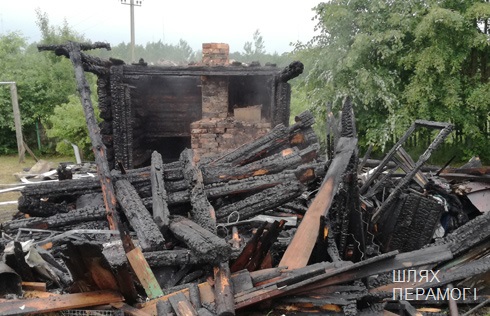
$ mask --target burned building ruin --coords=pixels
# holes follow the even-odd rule
[[[124,167],[129,169],[149,165],[152,151],[159,151],[166,162],[177,160],[183,149],[192,148],[195,152],[196,159],[217,154],[236,147],[265,134],[273,127],[280,123],[288,126],[290,111],[290,85],[286,82],[302,73],[303,65],[299,62],[294,62],[283,70],[273,65],[261,66],[255,63],[248,65],[229,61],[229,45],[219,43],[203,44],[203,55],[201,63],[187,66],[152,66],[141,60],[136,64],[112,63],[103,72],[95,71],[98,76],[98,90],[100,114],[104,121],[101,125],[101,134],[108,151],[108,161],[113,168],[116,161],[121,162]]]

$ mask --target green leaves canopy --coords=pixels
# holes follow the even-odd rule
[[[490,52],[488,30],[488,23],[490,16],[490,4],[485,1],[425,1],[421,0],[405,1],[381,0],[335,0],[315,6],[318,36],[305,45],[297,44],[297,52],[304,60],[310,70],[300,88],[306,90],[307,101],[320,111],[324,111],[326,101],[332,101],[337,110],[345,94],[352,96],[356,105],[356,110],[361,145],[373,144],[382,147],[389,139],[400,136],[415,119],[423,119],[450,122],[456,124],[458,138],[451,141],[463,141],[472,146],[464,146],[466,156],[479,155],[490,158],[490,148],[488,140],[490,107],[488,57]]]

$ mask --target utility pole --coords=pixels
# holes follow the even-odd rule
[[[130,6],[130,22],[131,42],[131,62],[134,63],[135,61],[134,49],[135,45],[135,37],[134,16],[134,6],[141,6],[142,4],[142,0],[129,0],[129,3],[126,3],[127,0],[121,0],[121,4],[128,5]]]

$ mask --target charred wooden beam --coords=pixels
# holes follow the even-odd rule
[[[285,221],[281,220],[281,222],[275,221],[270,225],[265,233],[260,237],[260,241],[253,255],[249,260],[245,267],[249,272],[255,271],[259,269],[263,263],[273,244],[276,241],[279,234],[284,227]]]
[[[163,167],[163,163],[161,155],[155,151],[152,153],[151,168],[152,199],[153,203],[152,207],[153,217],[155,222],[163,233],[167,231],[169,224],[169,216],[170,212],[168,208],[167,199],[168,199],[162,172]]]
[[[234,293],[232,285],[230,269],[228,263],[229,262],[221,262],[218,266],[214,267],[214,280],[215,282],[214,287],[216,310],[218,316],[235,316],[235,310]]]
[[[176,238],[185,243],[193,252],[197,257],[206,262],[215,263],[229,260],[231,252],[231,248],[225,241],[189,219],[178,216],[176,217],[172,217],[170,225],[170,229]]]
[[[260,239],[268,223],[263,222],[253,235],[252,238],[250,238],[240,254],[231,267],[231,272],[236,272],[241,270],[245,268],[251,257],[252,257],[256,250],[260,241]]]
[[[32,217],[47,217],[55,215],[61,213],[65,213],[69,211],[68,205],[65,203],[54,203],[47,200],[36,199],[28,198],[24,196],[20,196],[18,202],[18,210],[22,213],[30,215]]]
[[[151,215],[144,206],[136,191],[129,181],[125,180],[116,181],[116,191],[117,199],[122,209],[132,226],[138,237],[141,248],[145,251],[160,250],[164,248],[165,241],[158,227],[151,217]]]
[[[209,165],[228,163],[234,166],[241,166],[264,157],[274,150],[284,145],[288,140],[288,130],[284,125],[280,124],[272,128],[271,132],[263,136],[252,142],[243,145],[232,151],[220,156],[212,161]]]
[[[305,111],[294,117],[295,123],[288,128],[288,131],[291,137],[293,135],[297,132],[312,126],[315,122],[315,120],[313,114],[309,111]]]
[[[41,198],[53,201],[59,201],[64,199],[73,200],[82,195],[101,192],[100,181],[98,178],[87,178],[60,182],[52,182],[40,183],[34,186],[26,186],[21,192],[26,201],[20,200],[19,205],[27,208],[31,205],[38,205],[34,202]],[[150,187],[151,167],[146,167],[129,170],[124,175],[114,170],[111,173],[115,182],[122,179],[127,180],[134,186],[141,195],[147,192],[151,192]],[[183,179],[183,175],[181,167],[175,167],[175,164],[163,164],[162,168],[163,174],[163,178],[166,183]],[[176,189],[181,189],[180,183]]]
[[[305,187],[297,180],[290,183],[283,183],[271,188],[266,189],[260,192],[238,201],[238,202],[224,206],[216,211],[216,216],[219,222],[225,222],[227,217],[234,212],[237,212],[240,220],[248,219],[267,210],[272,209],[285,203],[299,196],[305,191]]]
[[[107,43],[84,44],[69,41],[66,45],[62,45],[42,48],[40,49],[53,50],[60,52],[63,51],[65,56],[68,55],[74,67],[77,84],[77,89],[80,95],[81,100],[91,141],[97,167],[97,172],[102,190],[109,227],[113,230],[119,230],[124,249],[128,252],[134,247],[128,232],[122,224],[116,206],[116,199],[112,182],[107,156],[106,148],[102,140],[90,96],[91,93],[89,85],[85,77],[81,52],[83,50],[105,47],[109,47]]]
[[[79,209],[66,213],[59,214],[45,218],[41,217],[35,217],[11,221],[3,224],[4,231],[11,233],[21,228],[53,229],[69,225],[92,221],[102,220],[106,215],[103,206],[97,207],[90,207]]]
[[[110,68],[113,64],[111,60],[107,60],[103,59],[80,52],[83,69],[86,71],[91,72],[99,76],[103,76],[108,74]],[[70,58],[70,50],[62,46],[56,45],[38,45],[38,51],[54,51],[57,56],[65,56],[66,58]],[[80,43],[80,50],[88,50],[100,48],[104,48],[108,50],[111,50],[110,44],[102,42],[96,42],[92,44],[86,44]]]
[[[283,183],[294,182],[297,178],[293,171],[285,171],[278,174],[268,175],[241,180],[235,180],[222,184],[217,184],[207,185],[205,188],[206,195],[212,199],[228,195],[251,193],[275,186]]]
[[[196,166],[193,157],[193,151],[189,149],[185,149],[181,154],[180,158],[185,179],[188,183],[190,190],[189,194],[190,196],[190,201],[192,206],[191,213],[192,218],[197,224],[213,233],[216,233],[216,220],[214,208],[209,202],[205,193],[202,173]]]
[[[303,73],[304,67],[303,63],[299,61],[294,61],[284,68],[281,73],[279,77],[279,78],[282,82],[286,82],[298,76]]]
[[[273,155],[254,162],[252,162],[243,166],[231,168],[225,164],[207,166],[205,165],[201,167],[204,181],[207,184],[218,182],[223,182],[231,180],[241,179],[268,174],[274,174],[282,171],[286,169],[294,169],[300,165],[316,159],[319,146],[316,144],[310,146],[306,149],[300,151],[296,148],[288,148],[283,150],[279,153]]]
[[[204,261],[190,250],[186,249],[181,249],[177,250],[165,250],[149,252],[145,252],[144,255],[149,265],[153,268],[163,267],[168,266],[182,266],[192,264],[198,264],[205,263]]]
[[[303,267],[307,264],[314,246],[316,242],[319,230],[321,216],[325,216],[329,209],[334,196],[337,192],[341,177],[357,145],[357,139],[353,138],[340,138],[337,148],[337,152],[330,166],[326,176],[318,193],[313,202],[310,206],[292,240],[283,256],[279,265],[288,267],[288,269],[294,269]]]

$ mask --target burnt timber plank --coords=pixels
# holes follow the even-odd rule
[[[429,250],[425,249],[399,254],[395,251],[381,255],[353,264],[349,262],[325,263],[323,268],[324,272],[321,271],[322,265],[318,264],[319,269],[312,269],[308,266],[302,269],[292,270],[289,276],[256,288],[245,295],[235,296],[235,304],[237,309],[252,305],[278,296],[306,293],[328,286],[349,282],[369,276],[394,270],[434,264],[452,258],[451,252],[444,246],[438,246]]]
[[[127,304],[122,302],[117,302],[119,303],[111,303],[110,305],[115,308],[120,310],[123,311],[125,316],[150,316],[150,315],[142,311]]]
[[[179,292],[175,294],[177,295],[170,296],[168,299],[176,316],[198,316],[197,312],[190,302],[184,294],[180,292]]]
[[[371,293],[390,293],[386,296],[393,296],[393,288],[422,288],[426,289],[440,287],[448,284],[454,282],[478,275],[482,275],[488,272],[490,268],[490,258],[482,258],[457,267],[438,270],[437,276],[437,280],[433,282],[425,282],[421,281],[392,283],[368,290]]]
[[[325,216],[329,209],[334,196],[339,186],[341,176],[345,170],[356,147],[357,143],[357,138],[340,138],[336,150],[337,152],[327,172],[326,176],[318,193],[313,202],[308,209],[290,244],[286,250],[278,266],[286,266],[290,269],[300,268],[306,266],[308,262],[317,239],[320,223],[320,217]]]
[[[96,292],[91,292],[61,295],[44,298],[38,298],[22,300],[13,300],[6,302],[0,303],[0,314],[5,316],[16,315],[21,315],[37,313],[46,313],[64,310],[95,306],[119,302],[121,302],[125,299],[119,294],[111,291],[94,291]]]
[[[46,283],[44,282],[32,282],[24,281],[20,284],[22,285],[22,290],[27,291],[35,291],[46,292]]]
[[[145,251],[160,250],[164,248],[165,241],[158,227],[151,217],[150,213],[148,211],[144,206],[136,191],[129,181],[125,180],[116,181],[116,193],[118,201],[121,207],[138,237],[141,248]]]
[[[440,262],[453,258],[451,251],[445,246],[437,246],[429,248],[417,250],[410,252],[402,253],[398,254],[398,251],[394,251],[356,263],[350,267],[336,273],[327,278],[320,276],[315,281],[314,278],[310,279],[310,285],[301,288],[296,292],[306,292],[323,287],[347,282],[373,275],[400,269],[406,269],[414,267],[429,265],[434,265]]]
[[[167,199],[168,199],[162,172],[163,170],[163,164],[162,155],[155,151],[152,153],[151,164],[151,176],[152,198],[153,205],[152,207],[153,217],[155,222],[163,233],[168,229],[169,223],[169,214],[170,214],[167,203]]]
[[[153,299],[162,296],[163,292],[160,286],[156,280],[152,271],[149,267],[140,248],[136,248],[125,254],[133,269],[133,272],[137,275],[138,279],[144,288],[148,298]]]

